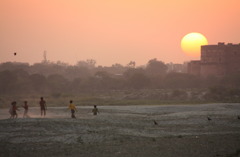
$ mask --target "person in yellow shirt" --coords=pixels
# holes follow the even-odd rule
[[[71,111],[71,118],[76,118],[75,115],[75,113],[77,110],[75,106],[76,105],[74,105],[72,100],[70,100],[70,103],[68,107]]]

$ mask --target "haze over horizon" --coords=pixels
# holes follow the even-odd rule
[[[27,62],[31,64],[43,61],[43,52],[47,50],[47,59],[54,62],[60,61],[75,65],[77,61],[92,59],[97,60],[97,65],[108,66],[117,63],[125,65],[131,61],[135,61],[137,66],[145,64],[151,59],[156,58],[167,63],[169,62],[180,63],[191,60],[199,59],[201,57],[191,57],[182,52],[180,43],[183,36],[192,32],[198,32],[203,34],[207,39],[209,44],[217,44],[218,42],[233,43],[240,43],[240,22],[239,18],[240,12],[240,1],[236,0],[211,1],[205,0],[200,1],[182,0],[159,1],[135,0],[118,0],[114,1],[108,0],[36,0],[1,0],[0,3],[0,63],[9,61],[14,62]],[[12,54],[17,51],[16,57]]]

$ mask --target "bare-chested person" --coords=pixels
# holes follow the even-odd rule
[[[39,105],[40,105],[41,112],[41,116],[46,116],[46,112],[47,108],[46,106],[46,102],[43,98],[42,96],[40,99]]]

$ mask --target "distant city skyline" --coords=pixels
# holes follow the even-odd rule
[[[200,1],[182,0],[159,1],[135,0],[118,0],[114,1],[106,0],[83,0],[79,1],[73,0],[2,0],[0,3],[0,63],[5,62],[27,62],[31,64],[41,62],[44,58],[44,51],[46,51],[46,58],[50,61],[54,62],[61,61],[72,65],[79,61],[83,61],[89,59],[93,59],[97,61],[97,65],[109,66],[116,63],[126,65],[131,61],[135,61],[137,66],[144,65],[151,59],[156,58],[166,63],[183,63],[184,61],[199,60],[200,56],[196,57],[188,56],[182,52],[180,43],[182,38],[187,34],[193,32],[198,32],[203,34],[207,39],[209,45],[213,45],[219,42],[231,43],[236,44],[240,43],[240,23],[239,19],[240,11],[240,1],[236,0],[211,1],[205,0]],[[18,55],[13,55],[15,51]]]

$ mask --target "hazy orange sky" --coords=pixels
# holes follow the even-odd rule
[[[240,43],[240,0],[203,0],[199,1],[193,0],[0,0],[0,62],[10,61],[36,63],[43,61],[43,51],[47,50],[47,59],[54,62],[59,61],[74,64],[78,61],[89,59],[95,59],[98,65],[111,65],[117,63],[125,65],[132,60],[138,65],[146,64],[151,59],[156,58],[166,63],[170,62],[179,63],[199,58],[190,57],[183,53],[180,46],[180,43],[183,36],[191,32],[198,32],[203,34],[208,40],[208,44],[217,44],[217,42],[236,43]],[[17,56],[12,55],[17,51]]]

